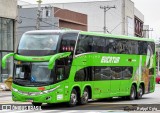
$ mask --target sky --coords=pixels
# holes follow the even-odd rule
[[[153,30],[154,31],[150,31],[150,37],[153,37],[155,39],[159,39],[160,35],[160,13],[159,15],[160,7],[160,0],[132,0],[130,1],[134,2],[135,6],[144,16],[144,23],[145,25],[149,25],[151,30],[152,28]],[[92,1],[112,1],[110,0],[42,0],[44,4],[51,3],[56,3],[77,2]],[[22,0],[20,1],[24,1],[28,3],[37,4],[36,0]]]

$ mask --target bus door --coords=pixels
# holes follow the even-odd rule
[[[69,86],[68,85],[65,81],[65,80],[67,77],[65,73],[65,66],[56,66],[55,69],[55,77],[56,83],[59,85],[56,85],[60,87],[57,89],[56,96],[56,100],[58,101],[62,101],[68,97],[65,97],[65,86]]]
[[[68,57],[59,59],[58,61],[57,59],[56,65],[57,63],[57,68],[55,69],[56,73],[57,81],[60,81],[58,82],[63,81],[60,84],[62,88],[63,89],[58,92],[58,93],[62,94],[60,96],[60,98],[63,93],[63,99],[67,100],[67,99],[69,96],[69,83],[67,79],[69,78],[69,76],[71,69],[72,62],[73,58],[73,54],[75,47],[75,45],[77,37],[78,34],[76,33],[65,33],[67,34],[63,34],[61,40],[59,48],[59,52],[61,53],[66,52],[71,52],[71,55]],[[58,99],[58,94],[57,97]]]

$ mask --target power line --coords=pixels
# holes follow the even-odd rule
[[[53,24],[46,22],[42,20],[40,21],[42,22],[55,27],[59,28],[61,28]],[[32,20],[36,20],[37,19],[26,17],[21,16],[19,17]]]

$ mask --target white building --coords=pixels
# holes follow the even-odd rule
[[[137,36],[142,37],[143,25],[144,19],[144,15],[134,7],[134,2],[133,2],[130,0],[114,0],[110,1],[103,1],[81,2],[63,3],[54,3],[53,5],[54,7],[58,7],[63,9],[67,9],[78,12],[83,13],[88,15],[88,31],[103,32],[104,30],[104,9],[101,9],[100,6],[104,7],[105,6],[111,7],[115,6],[117,8],[112,8],[106,11],[106,28],[109,33],[114,34],[120,34],[124,35]]]
[[[1,59],[2,59],[2,57],[8,53],[13,52],[14,52],[15,35],[15,29],[16,21],[15,21],[17,17],[17,0],[0,0],[0,58]],[[0,63],[0,82],[3,82],[6,78],[7,80],[8,76],[12,76],[13,72],[13,59],[9,59],[8,61],[7,59],[7,64],[6,69],[2,69],[1,64],[1,60],[0,59]]]

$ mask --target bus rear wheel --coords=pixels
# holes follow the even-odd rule
[[[35,106],[41,106],[42,104],[43,103],[32,102],[32,105]]]
[[[137,93],[136,99],[137,97],[137,99],[141,99],[143,94],[143,88],[141,84],[139,87],[139,91]]]
[[[79,104],[83,104],[81,105],[86,104],[88,103],[89,96],[89,93],[88,88],[85,88],[83,92],[82,96],[79,101]]]
[[[74,89],[73,89],[70,96],[70,100],[68,104],[71,108],[72,107],[76,106],[77,102],[77,91]]]
[[[136,96],[136,89],[134,85],[132,85],[130,92],[130,94],[128,98],[130,99],[128,100],[134,100]]]

